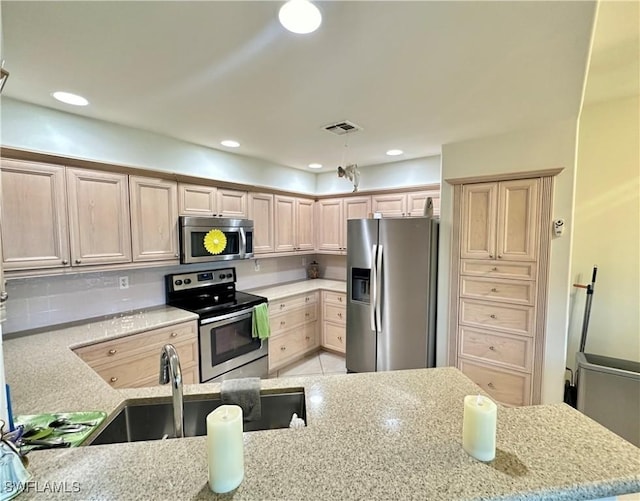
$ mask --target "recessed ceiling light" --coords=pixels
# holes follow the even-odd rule
[[[60,91],[56,91],[51,94],[57,100],[67,104],[78,106],[85,106],[89,104],[88,100],[81,96],[72,93]]]
[[[312,163],[308,165],[309,168],[314,169],[320,169],[322,168],[322,164],[316,163]]]
[[[307,34],[316,30],[320,25],[322,21],[322,15],[317,7],[307,0],[290,0],[282,6],[279,11],[279,19],[281,24],[289,31],[299,34]]]
[[[236,148],[240,146],[240,143],[236,141],[232,140],[225,140],[221,141],[221,143],[222,145],[227,147]]]
[[[402,150],[398,149],[391,149],[386,152],[386,155],[391,156],[395,156],[402,155],[404,152]]]

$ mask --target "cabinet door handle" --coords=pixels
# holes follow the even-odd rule
[[[110,380],[110,382],[114,383],[118,381],[118,378],[116,377],[111,377]]]
[[[286,350],[286,346],[282,346],[280,347],[281,351],[285,351]]]
[[[496,351],[495,347],[493,346],[489,346],[489,349],[492,351]]]
[[[177,333],[175,332],[171,332],[170,336],[173,338],[177,337]]]
[[[81,259],[76,259],[75,262],[76,264],[80,264],[81,263]]]
[[[175,252],[174,257],[178,258],[180,256],[178,255],[180,254],[176,253]]]
[[[496,256],[500,259],[504,256],[501,255]]]
[[[111,356],[116,354],[117,353],[117,349],[110,349],[108,352],[109,355]]]
[[[66,259],[63,259],[62,262],[63,265],[66,265],[70,262]]]
[[[339,303],[340,302],[344,301],[343,300],[343,299],[340,295],[338,298]]]
[[[497,288],[493,288],[492,287],[491,292],[497,293],[495,292],[498,292]]]
[[[339,313],[337,314],[338,318],[342,318],[342,313]]]
[[[495,387],[493,383],[491,382],[489,382],[487,386],[490,388],[494,389]]]
[[[338,336],[337,338],[341,343],[342,341],[342,336]]]
[[[493,258],[493,254],[489,254],[489,258]]]
[[[285,321],[281,321],[280,324],[282,326],[283,326],[287,323]]]
[[[498,270],[498,268],[497,267],[493,267],[492,270],[492,271],[497,272]]]
[[[310,315],[310,313],[308,312],[305,313],[305,318],[308,318]]]
[[[310,340],[310,337],[309,336],[305,336],[305,340],[308,340],[306,341]]]
[[[495,314],[491,314],[490,316],[489,314],[490,318],[495,319],[497,318]]]

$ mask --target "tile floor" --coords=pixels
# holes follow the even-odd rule
[[[346,364],[345,357],[340,355],[324,351],[321,351],[308,355],[304,358],[285,367],[277,371],[277,377],[317,375],[342,374],[346,374]]]

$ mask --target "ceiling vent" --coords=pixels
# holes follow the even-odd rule
[[[354,123],[346,120],[340,122],[331,124],[323,127],[323,129],[334,134],[339,135],[343,135],[363,130],[363,128]]]

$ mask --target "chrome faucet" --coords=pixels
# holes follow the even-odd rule
[[[172,392],[174,425],[176,439],[184,437],[184,429],[183,388],[183,383],[180,363],[178,354],[175,348],[172,344],[165,344],[161,351],[159,384],[166,384],[172,381]]]

